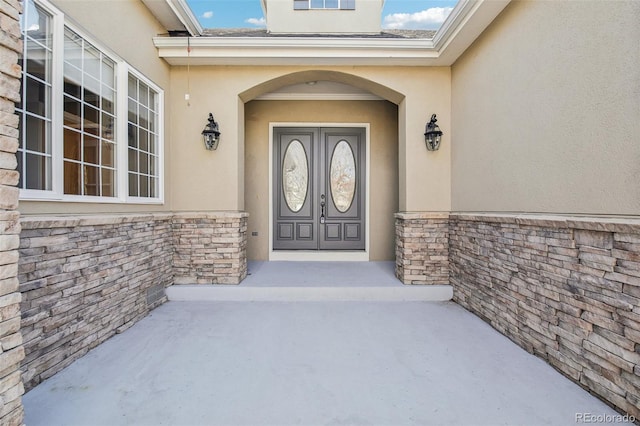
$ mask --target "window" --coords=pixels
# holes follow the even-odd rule
[[[128,80],[128,176],[129,196],[134,197],[154,198],[158,196],[159,188],[159,164],[158,103],[158,94],[146,84],[130,74]]]
[[[103,53],[70,29],[65,29],[64,40],[64,138],[64,194],[114,197],[116,193],[115,180],[116,175],[115,146],[115,105],[116,93],[115,62],[107,57]]]
[[[297,10],[322,9],[330,9],[351,10],[355,10],[355,0],[294,0],[294,9]]]
[[[20,179],[21,199],[34,199],[115,202],[162,202],[162,162],[163,146],[161,126],[163,98],[162,90],[121,60],[64,22],[64,16],[45,0],[26,0],[20,26],[25,47],[19,60],[23,70],[22,75],[21,100],[16,109],[20,119],[20,143],[17,156]]]
[[[21,18],[21,28],[23,43],[23,51],[19,58],[19,64],[22,68],[21,102],[16,105],[16,112],[19,117],[20,142],[17,154],[19,170],[29,169],[29,174],[20,174],[19,188],[24,189],[43,190],[47,191],[52,189],[52,148],[51,144],[52,122],[52,51],[53,39],[51,31],[52,27],[52,16],[30,0],[24,3],[24,12]]]

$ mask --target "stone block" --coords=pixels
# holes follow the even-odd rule
[[[15,264],[17,265],[19,257],[18,251],[16,250],[13,250],[9,251],[4,251],[0,252],[0,266],[7,265]],[[2,275],[2,273],[0,270],[0,275]],[[1,277],[0,280],[2,279]]]
[[[14,250],[18,248],[20,244],[20,240],[18,235],[12,235],[0,234],[0,252]]]
[[[640,277],[633,276],[618,272],[605,273],[605,278],[610,280],[619,282],[623,284],[633,286],[640,287]]]
[[[580,382],[587,386],[601,396],[613,402],[616,402],[621,405],[626,392],[618,386],[605,378],[587,369],[583,371]]]
[[[587,340],[592,343],[606,351],[633,364],[640,364],[640,354],[634,352],[620,347],[606,338],[595,333],[592,333]]]
[[[574,236],[575,242],[577,246],[586,246],[605,249],[609,249],[613,248],[613,233],[609,232],[602,232],[587,230],[579,229],[574,230]]]
[[[616,243],[618,242],[636,244],[640,244],[640,232],[636,233],[635,233],[618,232],[614,234],[614,240]]]
[[[588,311],[584,311],[581,316],[582,319],[592,324],[597,325],[608,330],[618,334],[623,334],[623,325],[617,321],[609,317],[604,316]]]
[[[10,368],[13,366],[18,366],[24,357],[25,355],[24,347],[20,346],[5,352],[0,353],[0,377],[3,377],[8,374],[11,374],[17,370],[17,369]]]
[[[24,413],[22,404],[20,398],[15,400],[11,401],[4,406],[0,412],[0,418],[2,421],[4,426],[23,426]]]
[[[0,349],[4,352],[18,347],[22,345],[23,341],[22,336],[20,332],[11,334],[4,337],[0,338]]]
[[[2,296],[13,292],[18,291],[19,286],[19,282],[17,278],[15,277],[11,277],[13,278],[9,278],[0,280],[0,296]]]
[[[3,135],[0,135],[0,151],[10,154],[15,154],[19,146],[18,139],[15,137],[11,137]]]

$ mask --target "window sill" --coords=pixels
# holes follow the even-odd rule
[[[79,196],[67,195],[61,196],[44,192],[21,190],[19,200],[21,202],[47,202],[70,203],[103,204],[127,204],[132,205],[136,204],[157,205],[164,205],[164,200],[160,198],[149,199],[133,197],[122,199],[124,198],[109,197]]]

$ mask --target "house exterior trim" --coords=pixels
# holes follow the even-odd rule
[[[371,65],[403,65],[416,66],[427,65],[429,60],[436,60],[438,54],[432,47],[432,40],[417,39],[401,40],[392,39],[340,38],[291,37],[261,38],[229,37],[221,38],[210,37],[190,38],[182,37],[178,38],[156,37],[152,40],[159,51],[159,55],[172,65],[186,65],[188,61],[193,65]],[[187,55],[187,46],[190,45],[191,53]]]
[[[374,94],[361,93],[343,94],[337,93],[333,94],[315,93],[306,93],[300,92],[298,93],[267,93],[256,98],[253,100],[275,100],[284,101],[311,100],[328,100],[351,101],[358,101],[362,100],[369,101],[373,100],[375,101],[384,100],[384,99]]]

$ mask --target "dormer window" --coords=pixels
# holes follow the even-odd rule
[[[294,9],[297,10],[322,9],[355,10],[355,0],[294,0]]]

